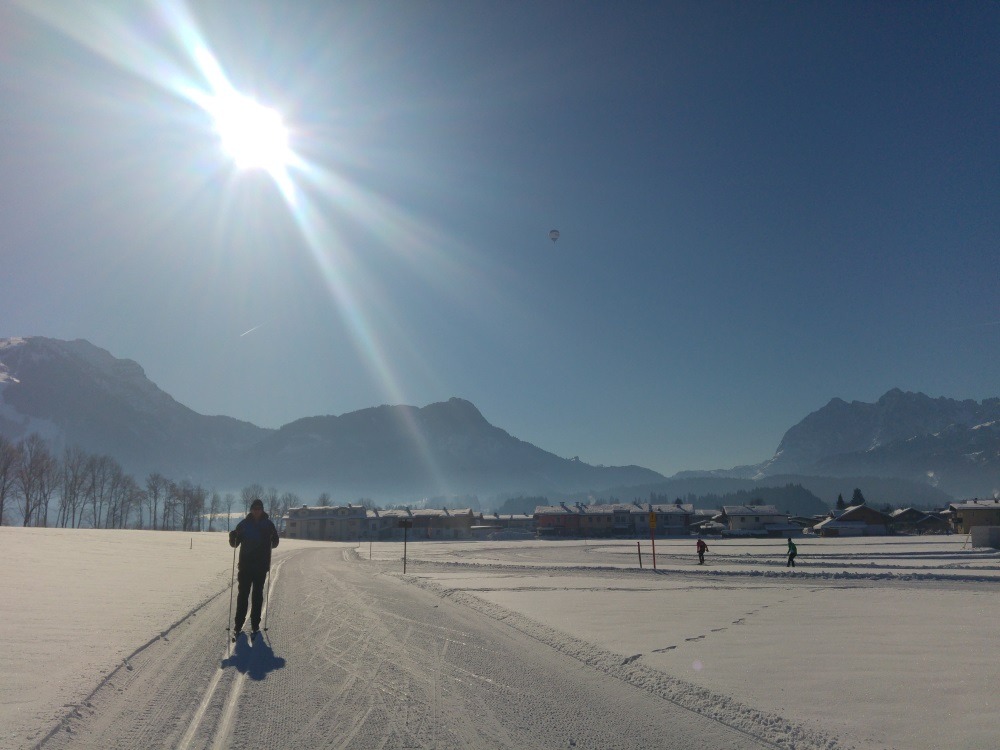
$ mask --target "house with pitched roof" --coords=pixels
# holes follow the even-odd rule
[[[534,513],[537,529],[540,536],[557,537],[574,537],[579,535],[582,512],[579,505],[571,505],[564,502],[557,505],[545,506],[537,506]]]
[[[632,504],[629,511],[632,518],[636,535],[644,538],[650,535],[650,513],[655,517],[655,537],[662,537],[684,535],[690,533],[690,526],[698,517],[692,504],[688,503],[657,504],[641,503],[636,502]]]
[[[349,504],[345,506],[311,506],[304,505],[298,508],[290,508],[284,519],[284,534],[287,538],[325,541],[342,540],[357,540],[364,534],[367,528],[365,507]]]
[[[939,515],[912,508],[894,510],[891,514],[891,526],[894,531],[900,533],[922,534],[927,533],[943,533],[951,531],[950,523]]]
[[[1000,498],[985,500],[974,499],[974,500],[949,504],[952,523],[955,531],[959,533],[969,533],[974,526],[1000,526]]]
[[[724,525],[723,534],[734,535],[761,536],[783,536],[801,531],[800,527],[790,524],[788,520],[788,514],[780,512],[774,505],[737,505],[733,506],[723,506],[722,513],[715,519]]]
[[[472,527],[478,516],[470,509],[395,509],[389,510],[367,509],[359,505],[348,504],[347,506],[306,506],[290,509],[285,519],[285,537],[325,541],[356,541],[362,539],[403,539],[403,531],[399,521],[406,520],[410,522],[408,536],[413,539],[464,539],[472,537]]]
[[[838,514],[836,512],[830,517],[812,527],[813,532],[823,536],[881,536],[890,533],[892,519],[889,515],[863,503],[858,505],[849,506]]]

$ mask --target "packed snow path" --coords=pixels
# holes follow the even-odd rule
[[[261,748],[638,748],[773,748],[737,728],[690,711],[586,665],[504,623],[371,566],[359,564],[351,550],[332,548],[297,551],[272,570],[267,634],[251,646],[242,636],[234,647],[225,642],[229,594],[217,596],[166,635],[153,641],[115,672],[37,746],[44,748]]]

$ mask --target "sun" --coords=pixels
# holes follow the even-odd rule
[[[290,163],[292,155],[289,145],[289,134],[281,116],[276,110],[265,106],[246,96],[233,92],[215,98],[208,107],[223,149],[239,169],[260,169],[276,174],[284,170]]]

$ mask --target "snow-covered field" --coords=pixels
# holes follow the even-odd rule
[[[343,545],[284,540],[276,552],[276,563],[305,549],[313,555],[337,554],[338,564],[398,586],[426,591],[469,612],[470,617],[503,623],[542,647],[573,659],[597,685],[619,684],[622,701],[636,689],[759,738],[766,747],[921,748],[1000,748],[1000,721],[995,666],[1000,654],[1000,552],[970,548],[964,536],[829,540],[801,539],[795,571],[786,568],[782,540],[711,541],[706,566],[697,566],[693,540],[658,540],[655,573],[648,541],[642,543],[644,569],[639,569],[635,541],[410,542],[405,580],[401,570],[402,543]],[[197,617],[226,617],[232,556],[223,535],[127,531],[78,531],[1,527],[4,573],[0,580],[0,748],[45,746],[53,729],[146,646]],[[272,596],[278,598],[285,580],[278,578]]]

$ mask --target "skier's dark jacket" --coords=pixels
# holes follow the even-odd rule
[[[244,571],[265,572],[270,569],[271,550],[278,546],[279,538],[275,527],[266,513],[262,513],[259,523],[254,520],[251,512],[229,534],[229,542],[232,547],[240,546],[239,563],[239,570]]]

